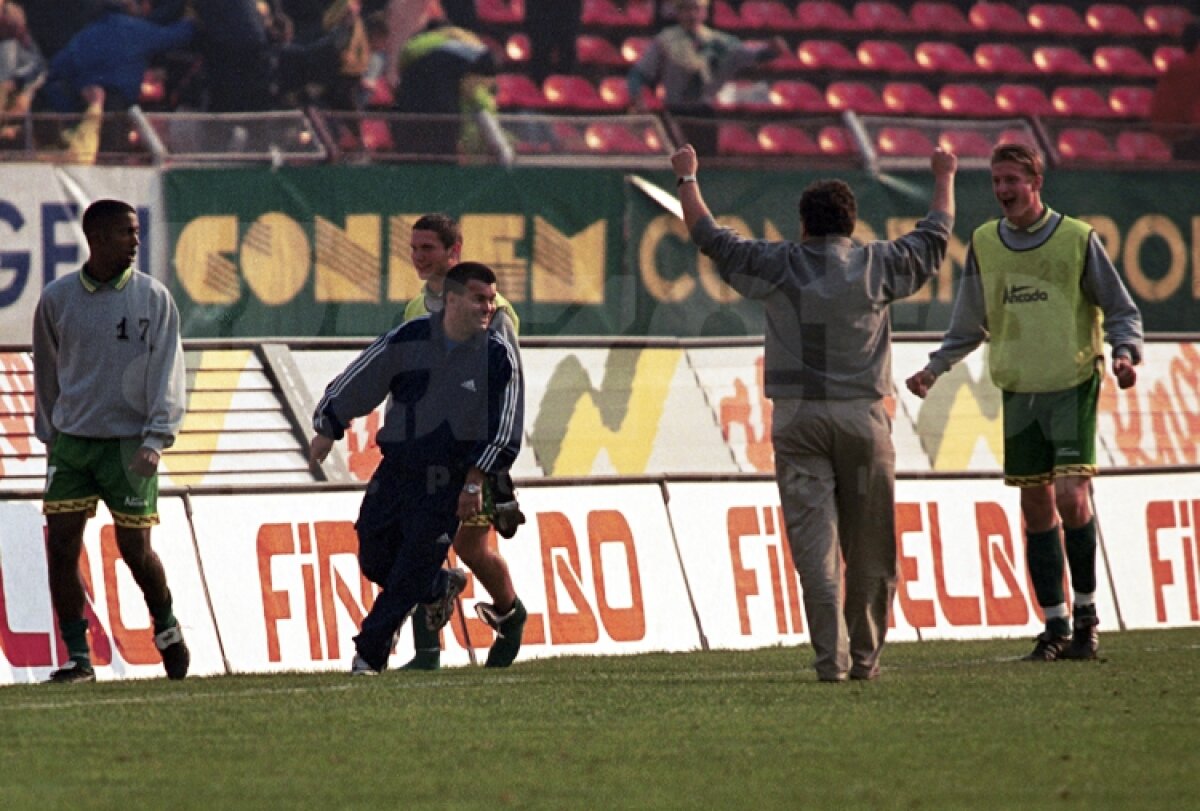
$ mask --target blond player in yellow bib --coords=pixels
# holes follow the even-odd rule
[[[463,521],[453,540],[453,548],[459,559],[468,566],[491,596],[493,603],[477,603],[476,611],[496,632],[497,636],[486,661],[487,667],[508,667],[519,653],[527,611],[517,596],[505,559],[487,544],[488,530],[498,500],[511,499],[511,494],[498,496],[492,483],[484,483],[484,509],[473,518]],[[437,213],[424,215],[414,223],[410,243],[412,262],[423,284],[422,290],[404,309],[404,322],[441,310],[443,305],[443,285],[447,272],[460,261],[463,243],[460,223],[447,215]],[[434,605],[417,607],[412,623],[415,655],[403,668],[431,670],[440,668],[440,645],[438,632],[450,619],[454,599],[466,585],[465,574],[452,568],[450,586],[453,595]],[[510,302],[498,294],[491,329],[501,332],[511,346],[516,347],[520,321]]]
[[[950,327],[926,367],[906,380],[910,391],[923,398],[939,376],[988,339],[991,380],[1002,390],[1005,484],[1021,488],[1021,505],[1026,531],[1026,558],[1036,597],[1047,622],[1027,660],[1096,659],[1099,621],[1095,605],[1097,534],[1090,502],[1090,478],[1096,471],[1095,439],[1098,395],[1103,377],[1104,339],[1112,346],[1112,371],[1122,389],[1134,386],[1143,343],[1141,316],[1095,232],[1086,223],[1054,211],[1042,202],[1043,163],[1037,152],[1025,145],[999,144],[991,156],[993,192],[1005,216],[976,228],[956,295]],[[1065,603],[1064,576],[1069,567],[1073,596],[1073,619]]]

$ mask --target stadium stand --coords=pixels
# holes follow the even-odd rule
[[[763,124],[781,119],[818,145],[830,112],[842,119],[838,126],[853,133],[858,115],[892,115],[905,119],[894,124],[921,128],[931,142],[940,138],[939,120],[959,119],[991,142],[987,121],[1011,115],[1027,118],[1030,133],[1078,122],[1082,126],[1119,118],[1130,133],[1152,133],[1146,108],[1157,78],[1184,53],[1177,39],[1195,12],[1185,3],[949,0],[715,0],[709,23],[755,44],[783,35],[790,52],[751,68],[722,89],[715,108],[719,123],[740,124],[751,137],[738,154],[758,159]],[[285,132],[269,119],[197,124],[205,109],[196,54],[170,53],[146,71],[137,108],[126,113],[111,111],[84,127],[79,116],[48,117],[48,113],[32,112],[23,123],[9,117],[0,128],[0,160],[61,159],[130,164],[206,162],[225,151],[231,161],[420,160],[422,155],[394,153],[391,141],[399,125],[418,127],[421,121],[392,119],[393,89],[384,81],[368,86],[360,110],[331,110],[319,102],[289,112],[308,121]],[[640,156],[645,139],[613,119],[631,110],[624,79],[662,23],[663,4],[647,0],[585,0],[573,72],[551,76],[542,84],[531,80],[529,27],[524,0],[475,0],[478,35],[497,49],[499,71],[493,80],[496,115],[472,160],[520,161],[522,155],[553,158],[555,144],[589,142],[572,123],[572,138],[518,137],[504,144],[515,130],[499,120],[508,115],[591,116],[601,126],[593,132],[596,154]],[[661,118],[664,154],[674,147],[679,132],[654,92],[644,91],[642,108]],[[89,150],[62,146],[91,127],[100,129],[100,143]],[[780,154],[789,140],[774,131],[767,157]],[[1049,134],[1040,145],[1052,158],[1060,152]],[[788,149],[802,161],[812,151],[808,143]],[[194,116],[175,125],[160,116]],[[202,149],[188,129],[203,129]],[[526,126],[527,133],[553,131]]]

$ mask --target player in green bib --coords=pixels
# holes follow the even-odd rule
[[[1043,166],[1039,153],[1024,145],[999,144],[991,156],[992,188],[1005,216],[982,225],[974,232],[955,300],[950,327],[925,368],[906,380],[910,391],[923,398],[938,377],[987,339],[991,379],[1002,390],[1005,484],[1021,488],[1021,507],[1026,529],[1026,557],[1036,597],[1047,622],[1027,660],[1092,659],[1098,654],[1098,618],[1095,604],[1097,535],[1090,503],[1090,478],[1096,471],[1095,441],[1098,397],[1103,376],[1103,339],[1112,346],[1112,371],[1122,389],[1134,386],[1143,343],[1141,316],[1094,230],[1086,223],[1052,210],[1042,202]],[[1073,590],[1073,623],[1065,601],[1064,574],[1068,566]]]
[[[495,508],[495,496],[490,485],[484,484],[484,510],[474,518],[463,521],[453,540],[453,547],[458,558],[468,566],[491,596],[494,603],[478,603],[475,611],[496,631],[497,636],[486,661],[487,667],[506,667],[514,661],[520,648],[527,611],[517,596],[505,559],[487,543],[490,518]],[[410,242],[412,262],[423,284],[422,290],[404,309],[404,322],[443,309],[443,285],[447,272],[460,261],[463,243],[460,223],[445,214],[427,214],[413,224]],[[418,605],[412,621],[415,655],[403,668],[431,670],[440,668],[440,643],[438,632],[449,621],[454,599],[465,585],[465,577],[452,569],[450,597],[430,606]],[[498,294],[491,329],[501,331],[511,346],[516,347],[520,320],[510,302]]]

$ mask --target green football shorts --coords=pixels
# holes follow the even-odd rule
[[[79,512],[86,512],[89,517],[95,516],[97,502],[103,498],[118,527],[145,528],[160,523],[157,511],[158,477],[141,478],[128,469],[130,461],[141,446],[141,438],[92,439],[60,434],[55,439],[47,461],[47,473],[43,510],[45,515]]]
[[[1021,487],[1038,486],[1050,483],[1058,476],[1093,476],[1096,472],[1096,445],[1097,407],[1102,375],[1098,370],[1091,378],[1073,388],[1052,392],[1026,393],[1002,392],[1004,435],[1004,475],[1006,485]]]

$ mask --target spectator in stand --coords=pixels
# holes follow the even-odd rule
[[[643,111],[642,87],[661,84],[665,94],[665,105],[670,114],[688,119],[684,134],[700,155],[715,153],[716,137],[713,102],[723,84],[741,70],[757,62],[766,61],[787,52],[787,43],[777,36],[766,46],[747,46],[734,36],[710,28],[705,24],[710,0],[674,0],[677,24],[666,28],[656,36],[631,71],[628,78],[629,97],[635,110]]]
[[[1185,28],[1182,41],[1186,56],[1173,64],[1159,79],[1151,104],[1150,118],[1172,142],[1172,151],[1175,158],[1185,160],[1200,160],[1200,21],[1194,21]]]
[[[197,37],[196,46],[203,59],[207,94],[207,109],[211,112],[251,112],[268,110],[273,107],[271,51],[265,23],[255,0],[191,0],[201,28],[201,34]]]
[[[369,51],[366,70],[361,78],[357,106],[361,110],[370,105],[373,99],[378,98],[376,91],[387,82],[385,77],[388,61],[387,47],[390,35],[390,29],[385,11],[380,10],[365,16],[363,20]],[[383,93],[382,97],[388,97],[389,93]]]
[[[495,73],[495,60],[489,48],[479,37],[469,31],[452,25],[444,18],[432,19],[425,30],[410,39],[397,57],[401,75],[396,94],[394,108],[396,112],[437,116],[423,121],[399,121],[394,128],[393,138],[398,152],[429,155],[453,155],[460,151],[475,151],[478,135],[473,126],[475,112],[485,109],[496,110],[495,100],[488,78]]]
[[[48,76],[39,98],[52,112],[76,113],[84,107],[83,90],[90,86],[100,86],[105,92],[105,110],[122,112],[138,102],[143,78],[150,59],[157,54],[189,45],[197,28],[189,17],[164,25],[146,19],[152,10],[148,0],[109,0],[98,18],[75,35],[51,60]]]
[[[526,0],[525,30],[528,34],[531,47],[529,69],[531,77],[540,84],[550,74],[569,74],[574,71],[576,62],[576,40],[581,24],[582,0]]]
[[[30,108],[33,96],[45,77],[46,65],[26,26],[26,18],[22,7],[12,2],[0,1],[0,118],[23,116]]]

